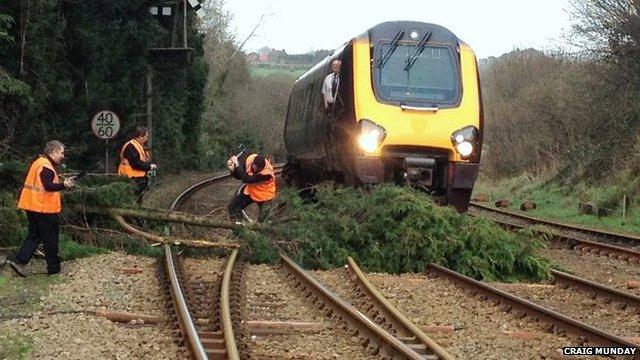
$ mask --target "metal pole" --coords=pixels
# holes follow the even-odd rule
[[[183,47],[186,48],[187,46],[187,0],[183,0]]]
[[[146,84],[146,125],[149,130],[149,134],[148,147],[151,148],[152,146],[152,137],[153,133],[152,126],[152,69],[150,65],[147,67]]]
[[[106,143],[105,158],[105,174],[108,174],[109,164],[109,139],[106,139]]]
[[[625,219],[626,215],[626,194],[623,195],[622,210],[622,218]]]

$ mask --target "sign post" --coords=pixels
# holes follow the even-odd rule
[[[92,117],[91,124],[91,128],[95,136],[100,139],[105,140],[106,144],[105,157],[105,173],[108,173],[109,165],[109,140],[117,135],[120,129],[120,120],[118,116],[114,111],[108,110],[103,110],[98,112]]]

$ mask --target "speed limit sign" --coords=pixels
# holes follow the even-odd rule
[[[93,132],[98,138],[107,140],[112,138],[117,135],[120,129],[120,120],[118,116],[115,112],[108,110],[104,110],[95,114],[92,119],[91,124],[91,128]]]

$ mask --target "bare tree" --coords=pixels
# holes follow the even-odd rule
[[[640,52],[640,0],[571,0],[572,9],[570,12],[572,17],[575,21],[572,27],[574,35],[573,44],[578,46],[585,50],[604,56],[612,56],[619,58],[637,57]]]

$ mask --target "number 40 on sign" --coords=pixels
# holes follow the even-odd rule
[[[96,137],[100,139],[107,140],[112,138],[116,136],[120,129],[120,120],[118,116],[115,112],[108,110],[104,110],[95,114],[92,119],[91,124],[91,128]]]

